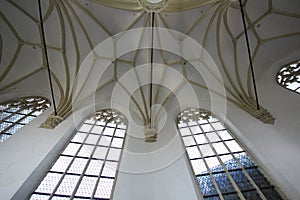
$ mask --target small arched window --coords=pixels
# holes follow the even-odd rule
[[[54,164],[40,183],[31,196],[30,200],[43,199],[99,199],[103,200],[112,198],[113,190],[120,158],[125,138],[126,128],[126,119],[122,114],[114,110],[109,109],[107,110],[99,111],[93,116],[86,119],[61,153]]]
[[[280,85],[288,89],[300,94],[300,61],[296,61],[294,62],[282,67],[278,73],[277,76],[277,80]]]
[[[183,140],[189,159],[203,198],[211,200],[214,199],[264,199],[281,200],[281,197],[274,187],[263,174],[257,165],[245,151],[243,147],[236,141],[234,137],[217,118],[213,116],[210,112],[203,110],[194,108],[190,108],[182,112],[177,119],[177,125]]]
[[[0,143],[4,141],[13,134],[15,133],[25,125],[39,115],[48,108],[50,107],[50,105],[49,100],[46,99],[42,97],[22,97],[24,98],[19,98],[5,102],[0,104]]]

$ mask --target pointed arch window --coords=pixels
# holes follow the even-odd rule
[[[300,94],[300,60],[294,62],[282,67],[278,73],[277,76],[277,82],[282,86],[299,94]]]
[[[50,103],[48,99],[42,97],[38,97],[26,97],[14,99],[0,104],[0,143],[4,142],[8,138],[15,133],[25,125],[35,118],[48,108],[50,107]]]
[[[45,199],[96,199],[107,200],[111,198],[113,194],[113,189],[117,175],[117,171],[125,137],[126,129],[126,119],[121,113],[115,110],[110,109],[106,110],[100,111],[93,116],[85,120],[59,156],[54,164],[40,183],[31,196],[30,200]]]
[[[243,148],[235,139],[233,135],[229,132],[221,122],[209,112],[201,109],[191,108],[181,112],[177,118],[177,125],[187,152],[195,177],[197,184],[199,185],[200,191],[204,199],[257,199],[255,200],[264,199],[281,200],[282,198],[269,181],[263,174],[260,169]]]

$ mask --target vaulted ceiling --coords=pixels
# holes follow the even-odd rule
[[[148,44],[149,35],[153,29],[144,27],[151,27],[151,14],[143,10],[137,0],[41,0],[46,42],[54,90],[57,96],[57,104],[58,115],[64,118],[69,115],[74,107],[90,97],[95,90],[100,93],[106,86],[119,84],[130,97],[133,105],[145,124],[149,123],[149,87],[141,85],[142,79],[147,79],[149,71],[136,71],[134,83],[138,85],[139,91],[131,95],[128,83],[119,80],[129,71],[150,62],[150,54],[149,46],[144,46],[140,43]],[[162,69],[154,72],[151,76],[159,77],[153,91],[153,101],[157,104],[166,104],[174,93],[181,88],[182,84],[189,83],[201,97],[201,91],[206,95],[208,90],[224,98],[258,118],[253,87],[239,5],[238,1],[232,0],[169,0],[168,6],[160,13],[156,13],[154,17],[154,26],[180,32],[169,31],[169,37],[173,38],[179,47],[183,47],[182,42],[186,37],[192,39],[205,50],[205,56],[199,52],[199,59],[202,63],[203,67],[218,84],[224,86],[225,93],[215,90],[208,85],[200,71],[193,64],[192,58],[186,58],[164,48],[154,50],[154,62],[159,63],[182,74],[182,78],[176,82],[172,91],[158,83],[168,78],[168,74]],[[18,91],[49,91],[49,86],[46,61],[42,41],[42,30],[40,26],[38,5],[37,1],[11,0],[2,0],[0,4],[0,94]],[[277,61],[300,49],[300,0],[243,0],[244,8],[256,78]],[[108,47],[101,44],[110,37],[115,45],[110,52],[115,52],[125,46],[118,46],[116,41],[130,33],[135,34],[129,43],[137,42],[139,46],[123,54],[113,54],[102,57],[98,52],[109,50],[100,48]],[[98,74],[94,70],[101,67],[105,69],[104,76],[97,78]],[[99,59],[108,60],[108,67],[98,63]],[[91,80],[98,83],[93,90],[89,90]],[[220,76],[211,69],[215,63]],[[159,34],[155,31],[156,43],[160,41]],[[265,122],[272,123],[272,115]],[[202,61],[208,58],[214,60],[208,62]],[[270,75],[271,80],[275,78]]]

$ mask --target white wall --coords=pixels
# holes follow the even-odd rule
[[[300,194],[300,174],[299,170],[300,160],[299,132],[300,124],[298,114],[300,110],[300,96],[278,86],[270,76],[277,72],[277,68],[270,68],[260,78],[258,85],[261,104],[265,107],[277,118],[274,125],[264,124],[233,105],[228,105],[227,110],[228,125],[239,139],[256,159],[263,165],[266,171],[270,173],[272,178],[282,189],[290,199],[297,200]],[[179,108],[170,106],[167,121],[159,136],[159,142],[152,144],[145,144],[142,139],[143,131],[129,122],[128,137],[126,143],[114,196],[115,200],[138,199],[198,199],[195,190],[195,184],[186,161],[181,144],[176,132],[174,121],[179,112]],[[71,116],[54,130],[39,129],[39,126],[52,111],[47,111],[0,145],[0,199],[23,199],[34,186],[39,179],[64,143],[72,134],[74,130],[74,118],[77,123],[94,109],[84,108],[75,117]],[[98,105],[97,109],[106,108],[106,104]],[[201,102],[204,108],[208,107],[205,102]]]
[[[13,135],[0,145],[0,199],[12,199],[16,192],[20,189],[20,190],[16,195],[14,199],[21,199],[25,198],[25,194],[29,191],[43,172],[45,165],[49,165],[51,158],[56,155],[56,150],[61,147],[63,141],[67,139],[74,128],[71,122],[68,126],[63,124],[54,131],[45,129],[38,128],[40,125],[52,111],[51,108],[25,126],[20,131]],[[26,180],[28,184],[23,185]]]
[[[114,199],[177,199],[197,199],[197,194],[195,190],[195,184],[182,147],[181,142],[175,131],[175,124],[173,120],[169,119],[167,123],[171,129],[166,127],[161,133],[161,140],[157,143],[144,145],[135,145],[144,149],[138,149],[127,145],[135,144],[129,141],[134,138],[130,134],[128,135],[122,159],[122,164],[118,178],[118,183],[116,186]],[[50,130],[38,128],[41,123],[45,120],[52,110],[48,110],[27,125],[0,145],[0,199],[27,199],[28,194],[33,190],[35,185],[39,179],[41,179],[64,144],[75,130],[74,124],[81,120],[88,115],[86,111],[92,108],[87,108],[79,110],[77,114],[70,116],[54,130]],[[129,128],[128,132],[138,131],[138,128]],[[140,150],[153,152],[148,154],[142,153],[139,155]],[[145,143],[141,137],[136,143]],[[106,108],[104,105],[96,107],[97,109]],[[133,135],[143,135],[144,133],[133,133]],[[133,149],[138,151],[134,154]],[[169,138],[172,138],[170,143]]]
[[[277,185],[285,192],[287,197],[295,200],[299,199],[300,193],[300,173],[299,169],[300,163],[300,131],[299,133],[300,125],[299,115],[300,111],[300,95],[285,89],[278,85],[275,81],[276,74],[282,65],[293,61],[289,58],[277,63],[277,64],[266,69],[264,73],[260,75],[257,84],[260,104],[268,110],[276,118],[275,125],[264,124],[243,111],[231,105],[228,107],[227,111],[228,124],[240,140],[250,151],[258,161],[271,176]]]
[[[144,143],[144,130],[138,127],[134,127],[130,123],[128,128],[127,143],[125,146],[121,162],[118,179],[115,191],[114,198],[116,200],[124,200],[128,199],[135,200],[146,199],[144,200],[163,199],[198,199],[195,189],[196,185],[190,170],[185,152],[181,142],[181,138],[177,134],[175,121],[172,115],[169,115],[164,128],[159,133],[157,143]],[[136,134],[137,130],[141,133],[140,135]]]

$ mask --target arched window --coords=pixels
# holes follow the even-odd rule
[[[278,73],[277,76],[277,80],[280,85],[288,89],[300,94],[300,61],[296,61],[292,63],[282,67]]]
[[[265,177],[257,165],[249,156],[232,135],[217,118],[210,113],[204,110],[194,108],[190,108],[182,112],[177,119],[177,125],[181,135],[193,170],[202,195],[206,199],[212,200],[213,199],[267,199],[278,200],[282,199],[274,187]]]
[[[49,100],[46,99],[42,97],[22,97],[24,98],[20,98],[8,101],[0,104],[0,143],[4,141],[13,134],[15,133],[25,125],[35,118],[48,108],[50,107],[50,105]]]
[[[125,137],[126,127],[126,121],[124,116],[117,111],[109,109],[107,110],[99,111],[93,116],[85,120],[73,137],[59,156],[54,164],[40,183],[31,196],[31,200],[40,199],[100,199],[102,200],[111,198],[113,194],[113,190],[122,149]]]

